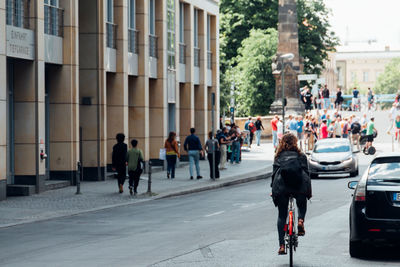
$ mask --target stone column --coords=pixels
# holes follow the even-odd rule
[[[47,72],[50,91],[49,93],[50,103],[50,175],[50,179],[55,179],[75,181],[75,177],[79,158],[79,62],[79,49],[78,45],[79,39],[78,8],[78,0],[71,0],[67,1],[60,1],[60,7],[64,10],[63,65],[59,67],[50,67]]]
[[[82,162],[84,169],[84,180],[105,180],[106,153],[106,131],[107,127],[106,114],[107,110],[106,103],[106,76],[104,58],[106,44],[105,35],[105,0],[87,0],[83,1],[79,1],[79,76],[80,118],[80,125],[83,130],[83,141]]]
[[[149,148],[149,68],[148,64],[149,56],[149,5],[147,0],[136,0],[136,27],[138,31],[139,38],[138,43],[139,47],[138,58],[138,77],[129,76],[129,139],[137,139],[139,142],[139,146],[144,152],[145,161],[148,161],[150,157]]]
[[[155,14],[156,20],[155,27],[156,35],[158,38],[158,48],[157,52],[158,56],[157,71],[157,79],[150,79],[149,86],[149,103],[150,121],[149,125],[150,129],[150,159],[158,159],[159,155],[159,149],[164,146],[164,142],[167,136],[168,109],[167,96],[167,46],[166,48],[167,40],[166,30],[167,25],[166,14],[167,5],[166,1],[160,0],[156,0]]]
[[[193,57],[194,49],[194,30],[193,16],[194,10],[193,6],[189,4],[185,4],[184,11],[184,27],[186,50],[185,56],[186,68],[186,83],[180,85],[179,99],[180,101],[179,112],[180,122],[179,127],[180,131],[179,131],[181,143],[181,152],[184,153],[183,147],[183,143],[186,137],[189,133],[189,129],[194,126],[194,85],[193,81],[194,73],[194,55]]]
[[[299,92],[299,84],[297,75],[300,74],[301,68],[299,57],[298,32],[297,9],[296,0],[279,0],[279,11],[278,24],[279,40],[278,45],[277,58],[287,53],[291,53],[295,55],[292,61],[286,63],[287,67],[285,69],[288,73],[285,72],[285,96],[287,100],[287,105],[286,107],[287,113],[304,113],[304,104],[301,102]],[[271,107],[271,112],[279,115],[282,111],[282,104],[281,97],[282,99],[281,82],[281,64],[279,64],[280,68],[276,73],[275,77],[276,79],[275,100]]]
[[[8,91],[6,86],[7,82],[7,73],[6,40],[6,28],[5,24],[6,18],[5,1],[1,1],[0,4],[0,86],[0,125],[3,125],[0,128],[0,201],[6,198],[7,171],[7,162],[8,158],[7,151],[7,118],[7,99]]]
[[[199,14],[198,18],[199,20],[198,24],[199,36],[200,60],[200,84],[195,91],[195,124],[196,132],[203,144],[207,140],[208,120],[208,99],[207,76],[207,13],[203,10],[199,10],[198,14]]]
[[[212,15],[210,19],[211,42],[212,62],[212,85],[211,92],[215,93],[215,118],[214,116],[215,124],[215,130],[219,129],[220,104],[219,77],[219,16]],[[211,98],[209,101],[211,102]],[[210,123],[211,126],[211,120]]]
[[[44,78],[45,74],[44,63],[44,9],[43,2],[39,0],[31,1],[30,12],[31,10],[30,24],[35,33],[35,61],[15,61],[14,66],[14,73],[19,76],[15,78],[14,85],[15,135],[14,139],[15,149],[15,184],[28,185],[34,185],[37,193],[44,191],[45,169],[45,160],[40,160],[40,151],[45,152],[45,110],[44,103],[45,89]]]
[[[114,0],[114,23],[118,26],[117,31],[116,50],[117,48],[116,69],[116,73],[108,73],[107,78],[107,165],[110,166],[112,162],[112,149],[116,142],[115,138],[117,133],[124,133],[128,140],[129,133],[128,128],[128,78],[127,68],[128,50],[128,0]],[[127,139],[125,143],[129,143]]]

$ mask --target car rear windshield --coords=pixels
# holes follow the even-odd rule
[[[350,146],[346,144],[340,143],[333,143],[331,144],[317,144],[314,151],[316,153],[332,153],[345,152],[349,152],[350,150]]]
[[[400,179],[400,157],[395,157],[393,158],[379,158],[374,160],[371,164],[369,171],[368,179],[382,179],[386,180],[391,179]]]

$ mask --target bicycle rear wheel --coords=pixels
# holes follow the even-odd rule
[[[293,236],[289,236],[289,266],[292,267],[293,265],[293,248],[294,250],[293,242],[294,244]]]

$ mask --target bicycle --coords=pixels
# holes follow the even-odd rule
[[[289,249],[289,263],[291,267],[293,266],[293,253],[295,252],[298,245],[298,237],[297,228],[295,224],[295,211],[294,196],[290,194],[289,198],[288,213],[288,217],[287,222],[285,225],[285,250],[286,248],[285,254]]]

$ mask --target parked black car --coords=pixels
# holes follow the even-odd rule
[[[365,246],[371,242],[400,243],[400,153],[389,153],[377,156],[371,163],[369,167],[360,180],[349,182],[348,187],[355,190],[350,209],[350,232],[349,248],[351,257],[362,257]]]

